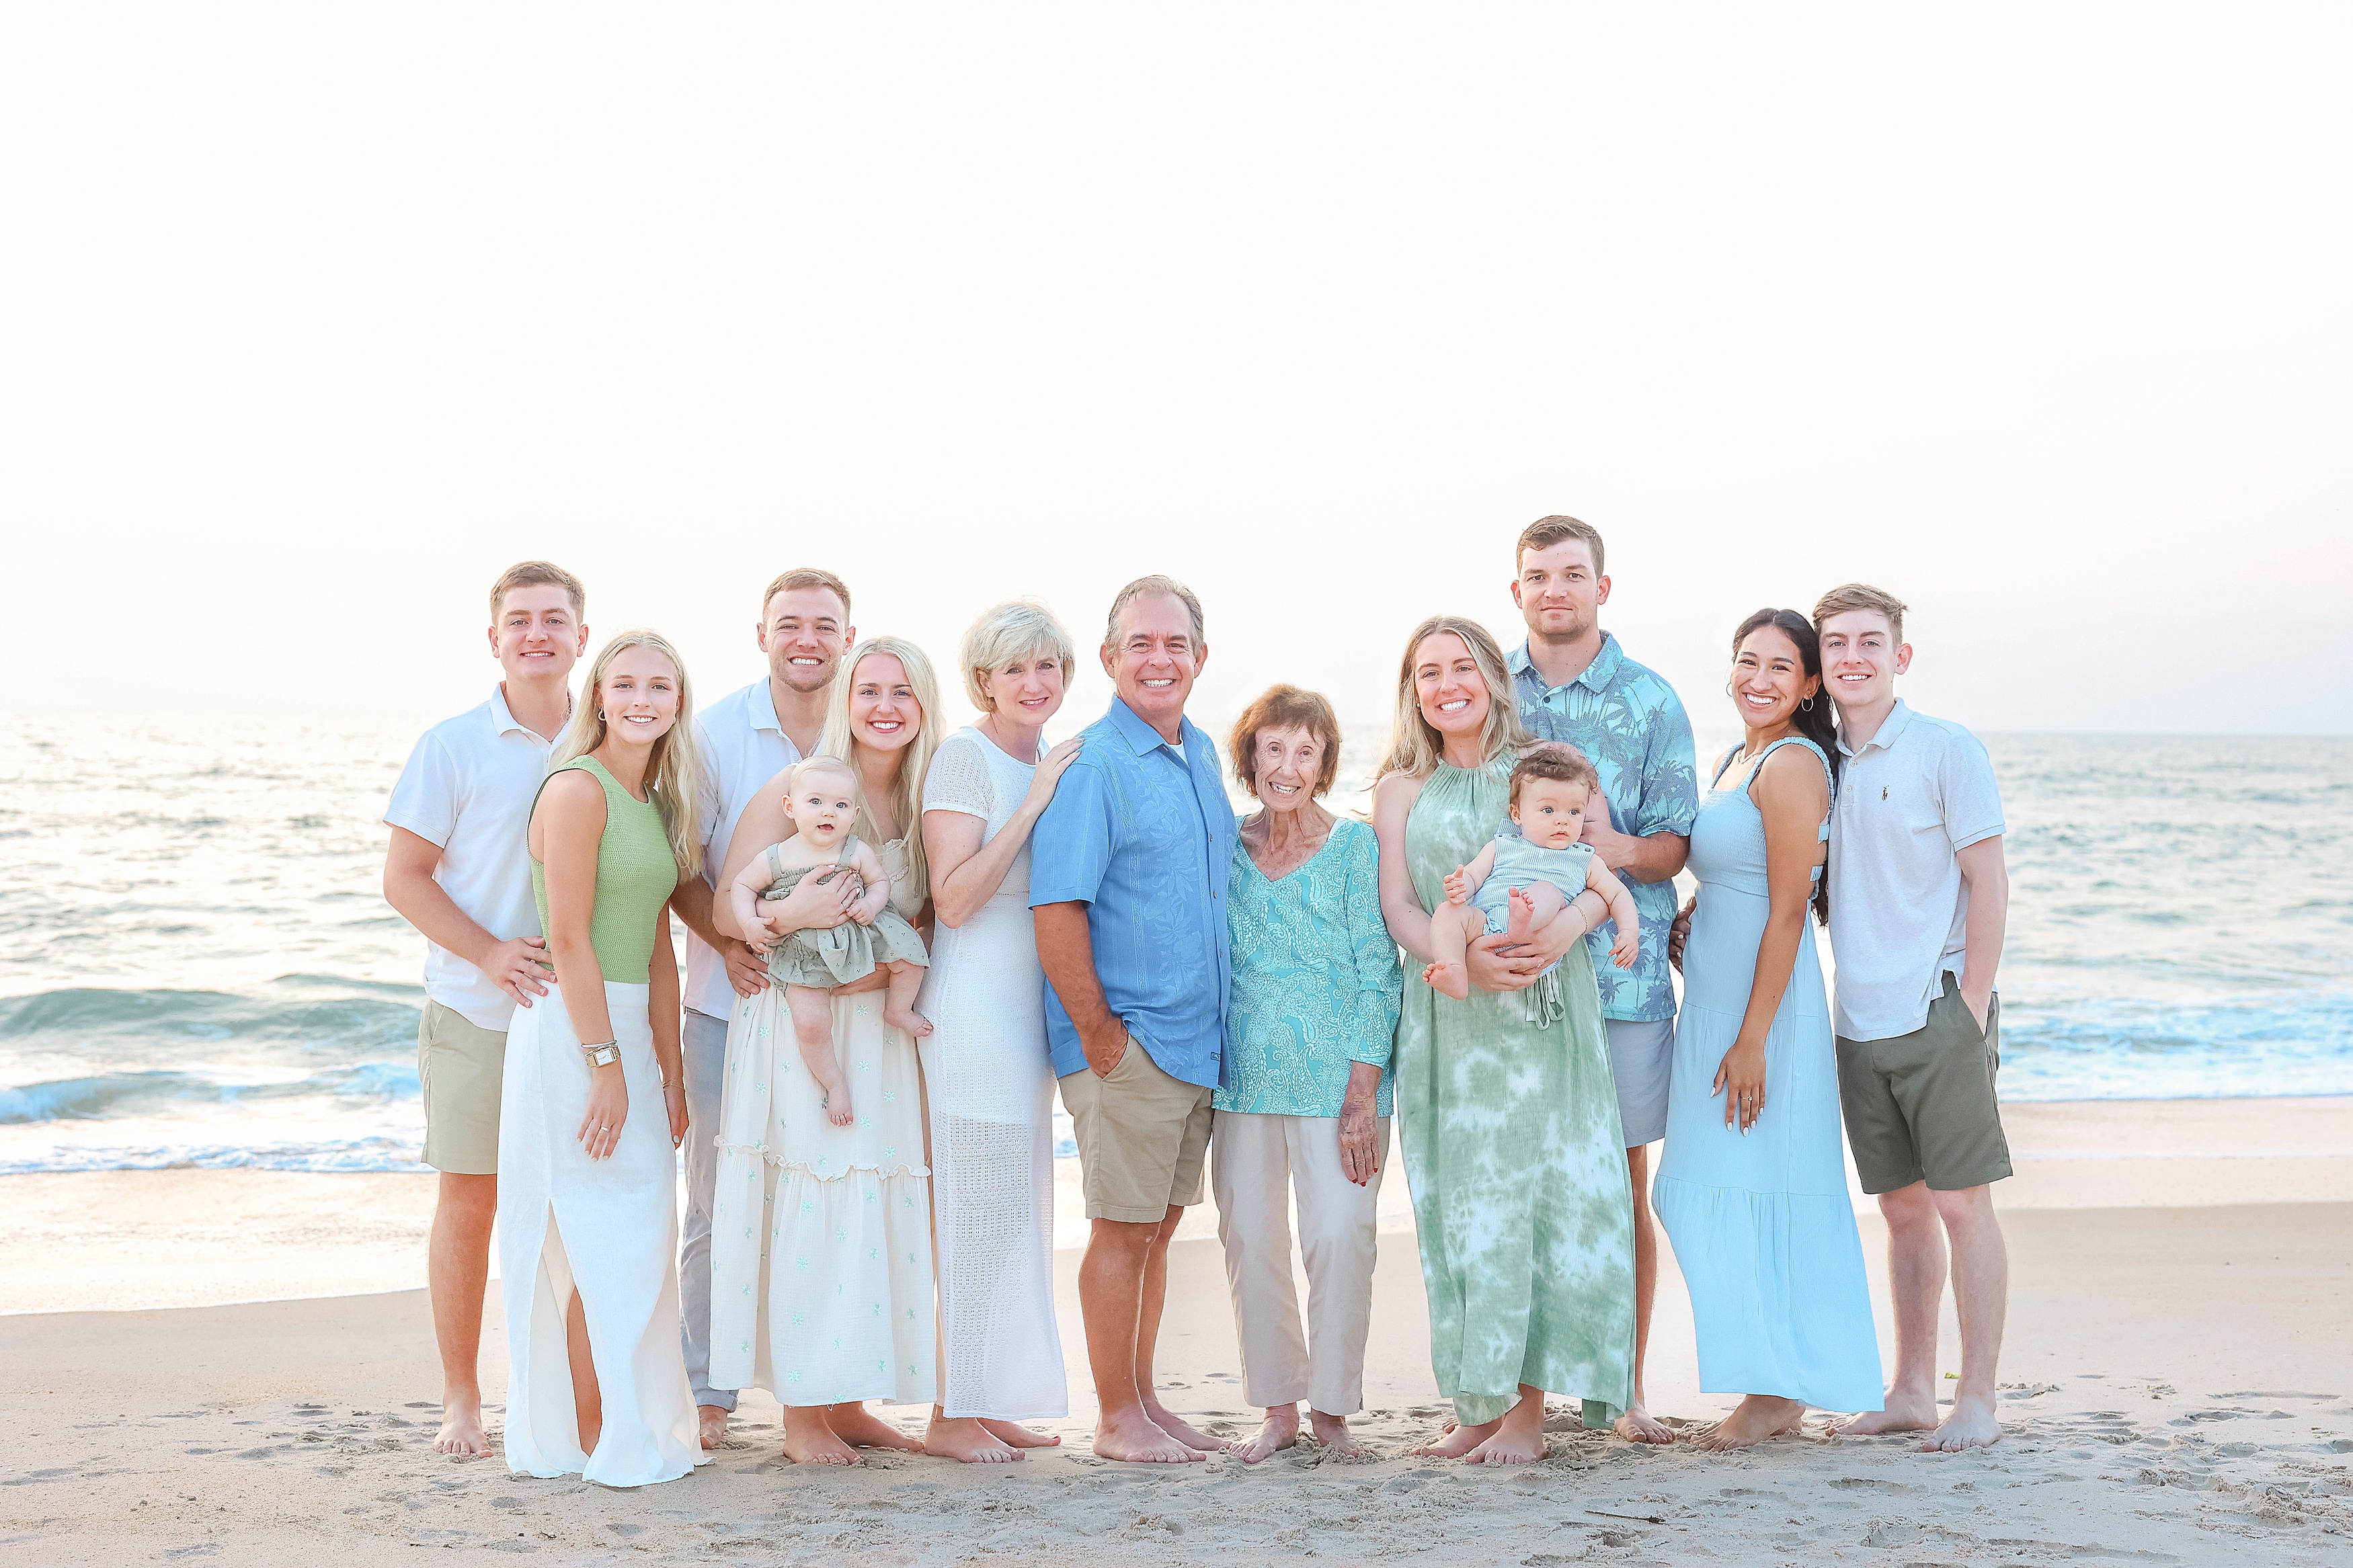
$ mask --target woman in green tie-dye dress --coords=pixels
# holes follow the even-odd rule
[[[1573,903],[1534,945],[1561,958],[1539,984],[1455,1000],[1431,990],[1410,962],[1396,1047],[1396,1102],[1430,1307],[1433,1371],[1460,1426],[1419,1452],[1485,1462],[1523,1462],[1543,1457],[1543,1393],[1583,1400],[1587,1426],[1605,1425],[1630,1401],[1634,1336],[1631,1201],[1598,994],[1581,933],[1607,915],[1591,894]],[[1443,877],[1473,858],[1505,821],[1510,768],[1530,739],[1519,725],[1501,651],[1482,627],[1458,617],[1434,617],[1415,630],[1401,670],[1396,736],[1375,794],[1383,909],[1393,936],[1423,963],[1430,957],[1429,911],[1444,900]]]

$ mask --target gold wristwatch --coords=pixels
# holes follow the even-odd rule
[[[592,1068],[617,1064],[619,1058],[617,1040],[596,1044],[583,1044],[580,1047]]]

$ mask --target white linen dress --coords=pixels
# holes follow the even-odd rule
[[[559,986],[515,1013],[503,1061],[497,1237],[512,1357],[502,1448],[512,1473],[543,1478],[574,1475],[610,1487],[636,1487],[678,1479],[711,1458],[701,1447],[696,1410],[681,1349],[674,1153],[649,1022],[649,985],[606,982],[607,1002],[630,1108],[611,1157],[592,1162],[578,1142],[591,1078]],[[601,1436],[593,1456],[581,1450],[568,1354],[565,1314],[575,1283],[582,1296],[603,1414]]]
[[[936,1397],[931,1209],[917,1055],[908,1036],[883,1024],[881,990],[837,997],[833,1004],[836,1054],[849,1087],[854,1121],[837,1128],[822,1108],[823,1091],[804,1067],[780,987],[770,985],[750,999],[738,998],[730,1021],[713,1206],[711,1380],[714,1388],[764,1387],[787,1406],[870,1400],[928,1404]],[[913,882],[903,838],[878,846],[894,910],[911,921],[921,910],[926,891]]]
[[[935,1031],[918,1045],[928,1099],[944,1368],[941,1404],[945,1416],[1022,1420],[1067,1415],[1068,1398],[1052,1282],[1052,1077],[1043,1008],[1043,982],[1029,902],[1030,848],[1025,841],[995,894],[960,927],[940,925],[919,1006]],[[973,727],[943,741],[926,779],[923,808],[984,818],[984,845],[1005,828],[1027,796],[1036,768],[1011,757]]]

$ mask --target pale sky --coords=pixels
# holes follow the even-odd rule
[[[1091,645],[1115,585],[1154,569],[1187,578],[1208,602],[1210,658],[1197,713],[1216,724],[1276,679],[1324,689],[1350,718],[1386,715],[1407,628],[1434,611],[1478,615],[1513,643],[1510,540],[1539,514],[1573,512],[1606,532],[1616,593],[1603,620],[1720,730],[1726,636],[1745,613],[1862,577],[1911,602],[1915,704],[1984,729],[2353,731],[2353,13],[2333,6],[1651,7],[1454,5],[123,5],[80,0],[0,16],[0,502],[15,675],[0,707],[449,712],[480,700],[487,583],[517,557],[551,556],[586,578],[597,632],[652,624],[677,638],[706,698],[754,677],[757,589],[786,565],[829,564],[852,581],[860,630],[913,636],[947,668],[963,626],[997,598],[1041,596]]]

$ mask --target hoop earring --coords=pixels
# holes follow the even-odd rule
[[[1814,705],[1814,700],[1811,696],[1801,700],[1799,707],[1800,711],[1810,712]]]
[[[1729,697],[1733,695],[1731,680],[1727,679],[1723,689],[1725,696]]]
[[[606,713],[604,710],[600,708],[596,711],[596,717],[600,723],[607,721]]]

